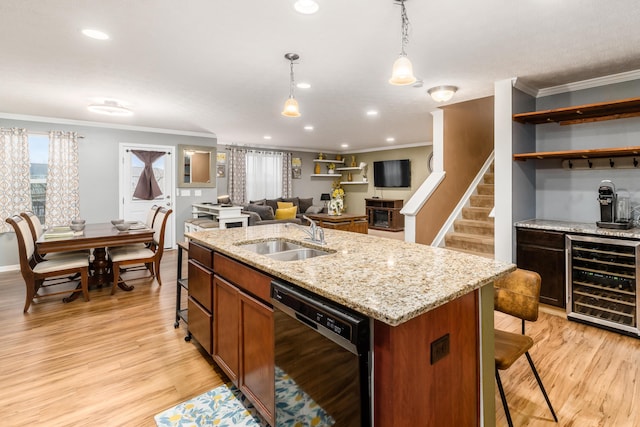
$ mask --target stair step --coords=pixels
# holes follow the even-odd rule
[[[477,189],[478,194],[481,195],[494,195],[494,186],[493,184],[489,184],[481,183],[482,184],[478,184]]]
[[[446,235],[445,238],[445,246],[448,248],[456,248],[483,253],[494,253],[494,240],[493,236],[481,236],[463,233],[454,232]]]
[[[487,184],[494,184],[494,173],[490,173],[488,172],[484,174],[484,183]]]
[[[462,219],[454,221],[454,231],[461,233],[469,234],[488,235],[493,236],[495,230],[494,223],[490,221],[469,220],[465,219]]]
[[[489,217],[492,207],[466,207],[462,209],[462,215],[463,219],[489,221],[493,223],[494,219]]]
[[[493,208],[494,204],[494,196],[492,195],[472,195],[470,198],[470,203],[472,207],[489,207]]]
[[[468,254],[474,255],[486,258],[494,259],[495,256],[493,252],[490,253],[480,252],[458,248],[452,247],[448,247],[447,249]]]

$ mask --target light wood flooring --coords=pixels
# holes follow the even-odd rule
[[[19,272],[0,273],[0,320],[3,327],[0,342],[0,426],[154,426],[153,416],[161,411],[222,384],[224,377],[197,345],[183,341],[186,331],[184,324],[174,330],[176,251],[167,251],[162,262],[163,287],[147,281],[135,283],[136,289],[131,292],[119,291],[112,297],[108,288],[91,291],[91,301],[85,303],[81,298],[69,304],[63,304],[58,296],[35,302],[27,314],[23,314],[24,286]],[[562,316],[543,312],[537,322],[528,324],[528,332],[536,342],[531,353],[559,417],[559,423],[555,425],[524,357],[501,374],[515,425],[520,426],[631,427],[640,425],[640,349],[640,340],[569,321]],[[496,313],[496,326],[517,331],[520,323],[504,314]],[[499,398],[496,391],[496,424],[501,427],[507,425]]]

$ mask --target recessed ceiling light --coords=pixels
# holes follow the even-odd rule
[[[300,89],[308,89],[312,86],[308,83],[304,82],[301,82],[296,84],[296,87]]]
[[[269,135],[265,135],[264,134],[263,139],[267,140],[271,140],[273,138]]]
[[[349,146],[349,144],[345,143],[341,144],[341,147],[344,148],[348,148]]]
[[[133,111],[117,102],[113,100],[105,100],[101,103],[93,103],[88,106],[88,110],[95,113],[108,115],[115,116],[128,116],[133,115]]]
[[[378,111],[374,110],[370,110],[366,112],[366,115],[370,117],[374,117],[379,115]]]
[[[311,125],[306,125],[308,126],[304,126],[304,130],[309,131],[315,130],[313,129],[315,128]]]
[[[82,32],[85,36],[95,39],[100,40],[107,40],[110,38],[109,35],[101,31],[93,29],[83,29]]]
[[[387,137],[386,140],[388,142],[395,142],[395,138],[393,137]]]
[[[314,14],[319,10],[319,6],[317,2],[313,0],[297,0],[294,5],[295,10],[300,13],[305,14]]]

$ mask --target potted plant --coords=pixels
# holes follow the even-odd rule
[[[329,174],[333,174],[335,169],[335,165],[334,163],[330,163],[327,165],[328,171]]]

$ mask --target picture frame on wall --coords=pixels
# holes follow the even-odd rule
[[[301,158],[294,157],[291,161],[292,171],[292,179],[301,179],[302,172],[301,171]]]
[[[225,169],[226,169],[224,164],[218,164],[216,170],[216,177],[219,178],[224,178],[225,176]]]

